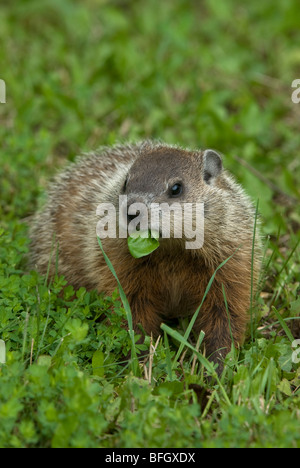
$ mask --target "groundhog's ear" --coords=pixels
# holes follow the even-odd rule
[[[205,150],[203,155],[204,167],[204,175],[203,173],[204,181],[208,184],[221,173],[223,168],[222,159],[220,155],[215,151],[210,149],[206,149],[208,150]]]

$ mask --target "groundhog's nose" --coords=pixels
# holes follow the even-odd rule
[[[147,218],[147,214],[148,214],[146,205],[144,204],[144,200],[139,197],[129,197],[127,201],[127,223],[131,222],[133,220],[139,216],[144,219],[145,215]]]
[[[140,213],[140,211],[138,210],[135,212],[137,213],[131,214],[130,215],[127,209],[127,218],[128,222],[130,222],[136,218]]]
[[[128,222],[132,221],[136,216],[137,215],[132,215],[127,213],[127,218]]]

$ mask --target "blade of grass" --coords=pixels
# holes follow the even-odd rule
[[[282,273],[286,267],[290,260],[293,256],[299,245],[300,241],[300,240],[299,240],[291,251],[290,255],[287,258],[283,264],[282,267],[277,275],[276,284],[280,279],[280,277]],[[270,300],[269,301],[269,305],[272,306],[276,301],[280,294],[282,286],[277,288],[274,288],[274,292]]]
[[[215,397],[217,392],[215,388],[212,393],[208,400],[208,401],[201,415],[201,420],[205,420],[210,408],[213,401]]]
[[[288,256],[286,260],[283,264],[281,269],[278,274],[277,277],[278,278],[280,277],[283,271],[286,267],[288,263],[292,257],[294,253],[297,249],[300,243],[300,240],[298,240],[298,241],[294,247],[291,251],[290,255]]]
[[[50,253],[47,269],[46,275],[45,278],[44,285],[45,287],[48,283],[49,276],[50,272],[54,250],[56,238],[55,232],[53,235]],[[57,243],[56,252],[56,274],[58,270],[58,245]]]
[[[183,347],[187,347],[194,351],[198,355],[201,362],[207,369],[210,373],[214,374],[215,371],[212,364],[199,352],[197,352],[196,348],[189,343],[186,339],[184,335],[183,337],[178,331],[173,329],[167,325],[163,323],[162,325],[161,323],[161,328],[166,332],[173,338],[181,343]],[[203,337],[204,339],[204,335],[203,333]]]
[[[25,355],[26,349],[27,338],[28,324],[29,318],[30,316],[29,311],[27,308],[26,313],[24,325],[23,335],[22,352],[22,362],[23,360]]]
[[[232,255],[225,260],[217,267],[212,276],[208,284],[203,297],[201,303],[193,315],[190,322],[184,335],[184,339],[187,341],[195,322],[197,318],[201,308],[209,291],[214,280],[216,274],[218,270],[224,266],[234,255],[238,249],[232,254]],[[181,344],[177,352],[174,362],[175,363],[179,358],[183,349],[183,345]]]
[[[251,260],[251,284],[250,295],[251,293],[250,300],[250,319],[251,339],[252,343],[254,340],[254,328],[257,329],[256,328],[257,317],[255,315],[255,328],[254,326],[253,317],[253,302],[254,280],[254,263],[255,245],[256,237],[257,219],[258,215],[259,199],[257,201],[255,215],[253,231],[252,245]]]
[[[285,332],[290,341],[293,342],[294,340],[294,338],[291,332],[286,324],[284,320],[280,314],[273,305],[272,310],[275,314],[281,326]]]
[[[272,263],[276,251],[275,246],[274,247],[267,263],[265,266],[264,271],[267,272],[269,271],[270,266]],[[281,232],[281,226],[279,226],[277,235],[276,240],[276,246],[278,246]],[[270,242],[270,236],[268,236],[268,241],[266,244],[265,254],[264,257],[266,256],[267,249]]]
[[[227,394],[223,386],[220,381],[216,371],[215,370],[212,363],[206,358],[194,347],[178,332],[174,330],[165,324],[161,324],[161,328],[171,336],[182,344],[183,347],[187,347],[193,351],[197,356],[200,362],[207,370],[211,376],[215,378],[219,387],[228,406],[231,406],[231,403]]]
[[[164,331],[164,342],[165,346],[166,358],[167,374],[170,381],[172,381],[172,365],[170,349],[169,345],[168,336],[166,331]]]
[[[280,322],[278,321],[276,321],[269,324],[264,326],[265,327],[260,327],[260,332],[268,329],[271,328],[276,325],[280,324]],[[281,317],[284,322],[287,322],[293,320],[300,320],[300,317],[291,317],[283,318]]]
[[[234,340],[232,332],[230,317],[228,306],[228,304],[225,291],[224,285],[222,282],[222,288],[224,299],[225,306],[228,320],[229,330],[232,343],[234,346]]]
[[[45,326],[44,327],[41,340],[39,344],[38,350],[37,352],[36,361],[38,360],[41,350],[42,347],[44,342],[45,335],[49,320],[50,316],[51,301],[51,297],[49,289],[48,291],[49,301],[48,305],[48,309]]]
[[[138,374],[138,362],[135,344],[132,317],[130,306],[124,291],[118,278],[114,268],[108,257],[104,251],[100,238],[97,235],[98,242],[102,252],[105,260],[109,268],[116,280],[118,285],[120,295],[126,314],[128,324],[129,332],[132,344],[131,348],[132,368],[134,375],[137,376]]]

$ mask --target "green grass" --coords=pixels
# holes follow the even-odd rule
[[[299,77],[299,6],[296,0],[278,3],[255,0],[245,6],[236,0],[191,2],[180,0],[164,1],[35,1],[18,2],[14,0],[0,6],[0,78],[6,82],[6,103],[0,105],[0,339],[5,341],[7,363],[0,365],[0,447],[300,447],[300,365],[292,361],[292,340],[300,338],[299,255],[300,105],[292,102],[292,81]],[[48,180],[79,152],[92,150],[101,145],[143,138],[156,138],[190,147],[213,147],[225,154],[225,164],[259,205],[261,229],[264,237],[264,263],[258,296],[251,312],[252,320],[244,346],[228,354],[224,372],[220,379],[206,379],[207,365],[198,348],[188,349],[186,324],[176,331],[165,328],[155,346],[148,337],[144,345],[133,343],[133,337],[120,325],[128,318],[116,291],[112,298],[66,286],[63,278],[57,277],[49,286],[45,278],[27,270],[28,232],[26,220],[42,203]],[[140,365],[125,360],[131,350],[137,353]],[[194,384],[201,385],[202,391],[192,390]],[[150,356],[141,358],[142,351]]]

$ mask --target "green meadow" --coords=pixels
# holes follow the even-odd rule
[[[53,447],[117,448],[136,447],[176,448],[247,447],[300,447],[300,340],[300,268],[300,156],[300,84],[292,82],[300,78],[300,12],[298,1],[276,2],[254,0],[245,4],[237,1],[131,0],[29,0],[23,1],[11,0],[0,5],[0,181],[0,348],[0,447],[44,448]],[[218,379],[198,349],[190,345],[185,335],[186,322],[174,330],[165,326],[157,343],[147,336],[142,346],[120,324],[131,316],[117,289],[111,297],[81,288],[75,291],[60,275],[52,281],[27,268],[27,258],[29,249],[28,224],[33,213],[43,205],[48,184],[52,177],[81,153],[96,150],[99,146],[150,138],[194,148],[216,148],[224,154],[224,166],[232,172],[258,206],[260,227],[263,238],[263,266],[257,295],[250,312],[251,320],[244,345],[238,350],[233,349],[226,358],[223,374]]]

